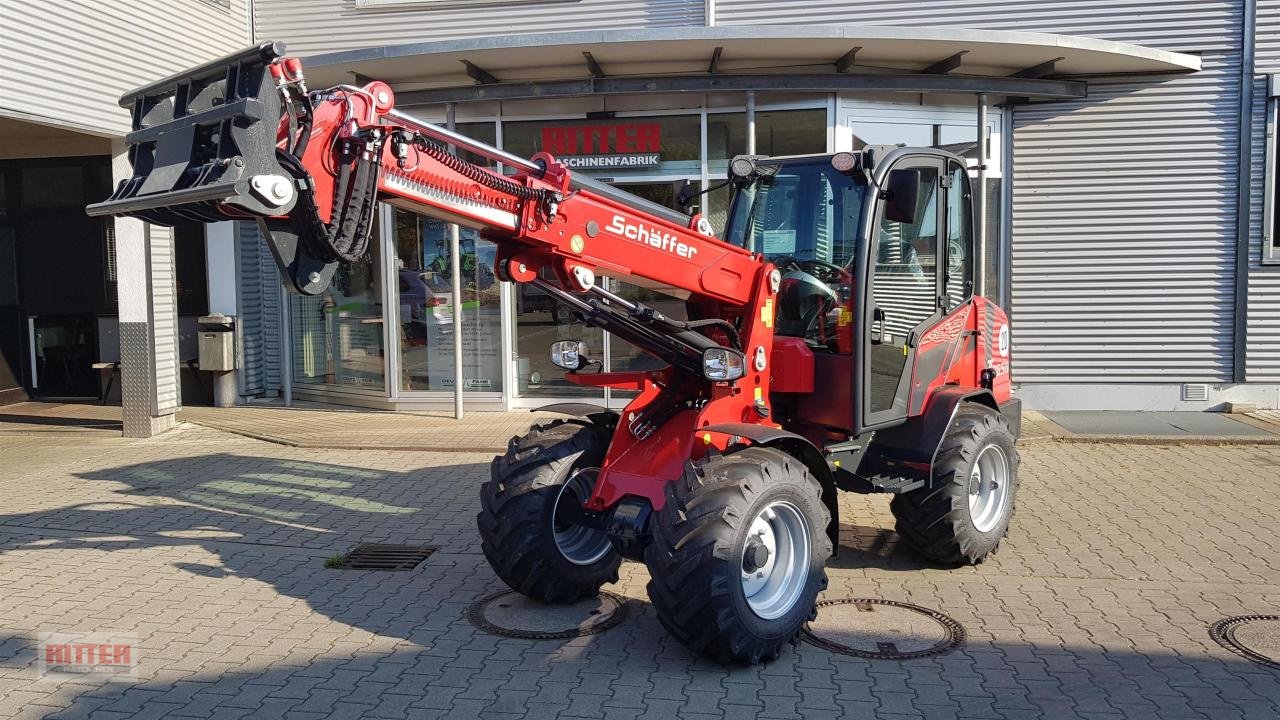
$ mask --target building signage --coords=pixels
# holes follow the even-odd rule
[[[619,169],[653,167],[660,163],[661,141],[659,123],[623,123],[606,125],[580,125],[542,128],[542,150],[554,156],[571,169]]]

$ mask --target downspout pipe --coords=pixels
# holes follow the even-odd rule
[[[1255,69],[1256,0],[1243,0],[1239,120],[1237,210],[1237,235],[1234,284],[1232,378],[1234,383],[1246,382],[1247,357],[1248,281],[1250,252],[1252,241],[1251,221],[1253,118],[1253,89]]]

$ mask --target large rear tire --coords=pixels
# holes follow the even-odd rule
[[[899,534],[917,553],[943,564],[979,564],[995,552],[1007,532],[1015,507],[1019,458],[1008,422],[1000,413],[982,405],[966,404],[960,408],[938,451],[932,474],[932,485],[893,498],[891,505]]]
[[[513,439],[505,455],[495,458],[491,466],[491,480],[481,486],[482,509],[477,518],[482,550],[497,575],[513,589],[529,597],[546,602],[569,602],[597,595],[602,584],[616,582],[621,561],[605,532],[567,522],[566,509],[587,499],[609,443],[608,429],[569,419],[534,427],[527,435]]]
[[[668,631],[692,649],[717,660],[754,664],[776,658],[785,644],[796,640],[803,625],[815,616],[816,595],[828,585],[824,567],[832,549],[826,530],[831,515],[821,499],[821,487],[803,464],[782,452],[765,448],[749,448],[729,455],[714,457],[701,464],[689,466],[681,479],[668,485],[664,507],[654,516],[652,544],[646,549],[645,560],[651,574],[648,592],[659,618]]]

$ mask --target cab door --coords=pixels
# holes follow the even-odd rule
[[[862,343],[862,430],[900,423],[907,415],[909,393],[917,346],[922,333],[942,317],[944,303],[943,277],[938,262],[939,235],[946,229],[945,193],[940,191],[945,177],[943,159],[926,156],[907,156],[900,159],[884,177],[883,190],[879,192],[869,224],[866,281],[861,284],[866,312],[862,324]]]

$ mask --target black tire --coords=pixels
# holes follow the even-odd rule
[[[779,451],[763,448],[748,448],[730,455],[714,457],[699,465],[688,465],[682,479],[667,485],[665,505],[653,520],[653,540],[644,557],[652,577],[647,590],[660,620],[670,633],[695,651],[717,660],[752,664],[775,659],[785,644],[795,642],[803,625],[815,616],[817,594],[827,586],[825,563],[833,551],[826,530],[831,515],[821,499],[821,487],[801,462]],[[809,540],[808,566],[803,571],[803,586],[791,608],[775,619],[762,619],[748,604],[741,577],[749,529],[760,511],[781,500],[790,503],[806,521]]]
[[[566,559],[556,542],[553,514],[563,486],[577,472],[601,466],[610,438],[607,428],[575,420],[562,420],[534,427],[527,435],[513,438],[505,455],[496,457],[491,464],[491,480],[481,486],[482,509],[477,518],[482,550],[497,575],[515,591],[543,602],[569,602],[597,595],[602,584],[616,582],[621,559],[612,547],[597,561],[582,566]]]
[[[999,413],[983,405],[967,404],[960,408],[938,451],[932,474],[932,486],[895,496],[891,503],[898,533],[913,550],[930,559],[943,564],[979,564],[994,553],[1007,532],[1015,507],[1019,458],[1008,421]],[[998,449],[1007,463],[1007,500],[991,526],[985,532],[975,526],[969,500],[971,477],[981,451],[993,446]]]

